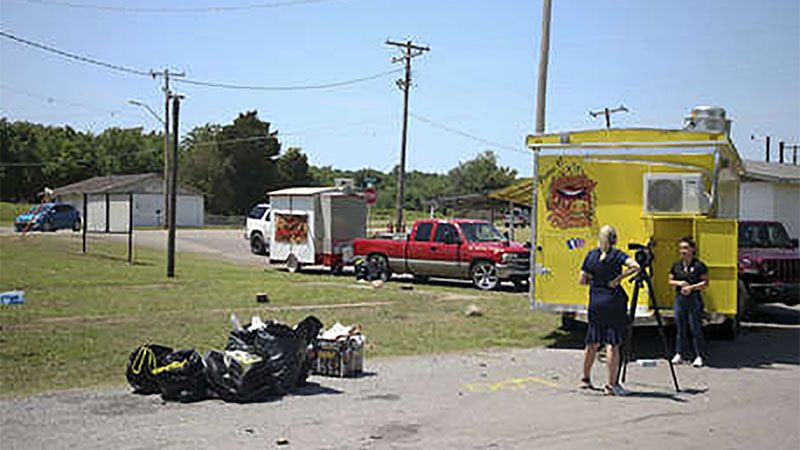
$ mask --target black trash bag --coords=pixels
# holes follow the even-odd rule
[[[164,358],[174,350],[171,348],[154,344],[147,344],[139,347],[130,354],[128,361],[126,371],[126,378],[128,382],[132,387],[135,393],[142,394],[154,394],[160,392],[159,386],[153,371],[157,368],[163,365]]]
[[[174,351],[165,357],[162,365],[153,370],[163,399],[172,401],[189,402],[205,399],[208,395],[206,369],[202,358],[194,349]]]
[[[295,331],[285,324],[270,322],[265,327],[255,331],[254,347],[257,354],[264,357],[270,369],[270,375],[276,394],[283,395],[289,392],[297,386],[302,362],[305,357],[305,342],[297,338]]]
[[[295,326],[295,334],[304,344],[304,354],[301,360],[301,365],[296,384],[298,386],[305,385],[308,376],[316,359],[318,348],[317,341],[319,333],[323,326],[322,322],[314,316],[308,316]]]
[[[210,388],[221,398],[226,401],[237,402],[246,402],[259,401],[275,395],[276,390],[272,384],[271,368],[264,358],[259,355],[237,351],[222,352],[211,350],[204,355],[207,376]]]
[[[353,262],[355,276],[356,280],[365,280],[370,281],[370,275],[369,266],[366,260],[362,257],[357,257]]]

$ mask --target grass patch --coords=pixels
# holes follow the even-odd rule
[[[293,323],[312,313],[329,326],[336,321],[362,324],[368,338],[367,357],[443,352],[491,347],[534,346],[549,342],[559,320],[555,315],[530,311],[525,295],[499,292],[480,293],[469,288],[417,285],[413,291],[400,290],[401,283],[389,283],[381,290],[355,283],[352,278],[307,274],[292,274],[218,261],[196,254],[178,253],[176,279],[166,279],[163,252],[136,247],[136,266],[125,265],[125,245],[109,243],[94,243],[90,254],[81,255],[79,241],[62,235],[0,236],[0,290],[22,289],[26,292],[27,304],[0,307],[0,397],[12,397],[57,389],[125,383],[124,368],[129,353],[140,343],[153,342],[180,348],[196,348],[201,351],[225,346],[231,311],[247,322],[252,313]],[[484,317],[467,319],[463,309],[472,302],[484,309]],[[270,304],[263,306],[255,303],[255,293],[264,291],[270,294]],[[324,308],[331,305],[391,302],[387,304],[341,308]]]
[[[32,205],[23,203],[19,204],[4,202],[0,202],[0,225],[11,225],[16,217],[21,214],[28,210]]]

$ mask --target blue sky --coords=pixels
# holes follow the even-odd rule
[[[386,39],[413,39],[433,50],[414,60],[411,111],[417,115],[504,146],[496,150],[502,162],[528,175],[531,166],[522,142],[532,130],[541,7],[541,0],[472,1],[468,0],[408,1],[401,4],[380,0],[336,0],[244,11],[170,14],[103,11],[18,0],[0,0],[0,28],[18,36],[113,63],[146,70],[170,67],[195,79],[243,84],[274,85],[314,84],[350,79],[390,70],[396,50],[383,44]],[[678,127],[693,105],[712,104],[725,107],[733,121],[733,140],[745,158],[763,158],[763,144],[749,139],[752,132],[795,143],[800,142],[800,2],[793,0],[724,0],[659,2],[635,0],[554,0],[546,128],[548,132],[603,127],[602,119],[590,119],[587,110],[624,104],[632,113],[613,116],[614,126]],[[255,109],[280,132],[284,146],[302,146],[313,163],[348,168],[368,166],[388,171],[398,161],[402,97],[391,76],[356,85],[324,91],[249,92],[176,85],[187,98],[182,105],[182,132],[207,122],[229,123],[239,111]],[[159,128],[158,124],[144,112],[127,104],[129,98],[144,101],[161,111],[163,102],[159,81],[74,62],[0,38],[0,109],[9,119],[61,124],[98,132],[108,126]],[[443,171],[492,146],[410,119],[408,169]],[[136,7],[190,7],[266,3],[270,0],[129,1],[69,0],[80,4]]]

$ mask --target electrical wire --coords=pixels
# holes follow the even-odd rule
[[[303,85],[271,86],[255,85],[244,85],[180,78],[173,79],[174,82],[207,87],[242,90],[273,91],[321,90],[347,86],[377,79],[401,72],[401,67],[390,70],[362,77],[341,81],[326,83]],[[160,72],[145,71],[106,62],[62,50],[43,44],[19,37],[10,33],[0,30],[0,36],[7,38],[16,42],[58,55],[70,59],[126,73],[142,76],[153,77],[160,76]]]
[[[45,101],[49,104],[55,104],[71,106],[104,113],[108,114],[113,117],[122,114],[124,111],[107,109],[79,102],[55,97],[49,95],[32,92],[8,86],[0,83],[0,89],[14,94],[40,99]]]
[[[107,68],[113,70],[130,74],[149,77],[154,76],[152,72],[135,69],[128,67],[105,62],[95,59],[60,50],[50,46],[25,39],[4,31],[0,30],[0,36],[10,39],[18,43],[30,46],[38,49],[57,54],[66,58]]]
[[[477,142],[494,147],[494,148],[507,150],[525,154],[529,154],[529,152],[510,146],[497,143],[472,134],[431,120],[409,111],[409,115],[418,120],[441,130],[470,139]]]
[[[329,2],[334,0],[289,0],[238,5],[175,8],[177,7],[133,7],[71,2],[47,0],[27,0],[28,3],[41,5],[63,7],[76,9],[93,10],[108,12],[125,13],[210,13],[244,11],[262,9],[268,9],[309,4],[313,4]]]
[[[320,90],[346,86],[369,81],[395,74],[403,71],[402,67],[391,70],[353,79],[328,83],[305,85],[270,86],[248,85],[242,85],[230,83],[222,83],[196,80],[183,78],[173,80],[177,83],[187,84],[208,87],[241,90],[270,91],[288,91],[311,90]]]

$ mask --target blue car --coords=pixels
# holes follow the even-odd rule
[[[76,231],[81,230],[81,219],[80,214],[75,208],[70,205],[61,203],[45,203],[45,204],[33,206],[29,210],[15,218],[14,225],[16,231],[55,231],[61,229],[70,229]]]

